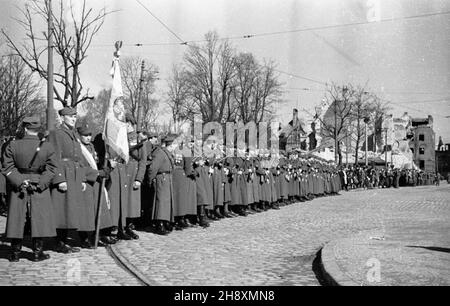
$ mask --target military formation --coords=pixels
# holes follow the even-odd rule
[[[158,134],[136,131],[136,122],[132,116],[126,115],[129,150],[129,160],[125,160],[105,145],[101,134],[94,137],[88,125],[77,126],[77,110],[67,107],[59,111],[62,123],[57,129],[47,134],[41,134],[42,127],[38,118],[28,117],[23,120],[23,136],[7,141],[2,145],[0,193],[7,208],[6,238],[11,242],[10,262],[20,261],[24,235],[32,238],[33,261],[42,261],[51,257],[44,252],[44,238],[50,238],[52,249],[57,252],[66,254],[79,252],[81,248],[94,249],[96,242],[100,247],[114,244],[121,240],[140,239],[137,230],[149,232],[159,235],[168,235],[173,231],[196,227],[208,228],[211,222],[226,218],[243,217],[298,202],[308,201],[316,197],[337,195],[341,189],[353,186],[366,179],[355,174],[360,170],[338,168],[332,164],[314,157],[303,158],[295,153],[271,154],[267,151],[248,150],[244,152],[228,148],[226,154],[197,154],[195,143],[170,134],[159,140]]]

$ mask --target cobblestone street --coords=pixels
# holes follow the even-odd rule
[[[214,222],[209,229],[194,228],[173,233],[168,236],[158,236],[150,233],[140,232],[141,239],[137,241],[123,241],[113,247],[113,252],[121,262],[139,275],[142,281],[152,285],[320,285],[314,271],[316,266],[313,262],[318,252],[327,242],[363,231],[375,231],[387,236],[393,228],[408,227],[411,223],[427,226],[439,224],[439,231],[450,232],[450,186],[445,184],[439,187],[431,186],[424,187],[343,192],[338,196],[319,198],[308,202],[292,204],[277,211],[272,210],[264,213]],[[49,251],[52,257],[48,262],[33,263],[25,259],[16,264],[9,263],[6,258],[8,245],[0,245],[0,285],[140,285],[140,281],[122,267],[102,248],[95,251],[83,251],[76,255],[62,255]],[[78,279],[73,273],[74,259],[78,259],[81,272]],[[5,218],[0,218],[0,232],[4,232]]]

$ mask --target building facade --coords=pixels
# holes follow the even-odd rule
[[[450,144],[448,143],[439,146],[437,151],[436,152],[436,167],[438,172],[446,178],[450,172]]]
[[[432,116],[428,116],[428,118],[413,118],[411,121],[411,132],[413,136],[410,141],[410,148],[413,154],[413,160],[417,167],[424,171],[436,173],[436,159],[435,148],[436,144],[435,139],[435,134],[433,130],[433,120]]]

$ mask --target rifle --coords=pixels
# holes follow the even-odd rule
[[[28,165],[28,168],[31,169],[43,144],[46,142],[47,138],[49,135],[49,131],[46,131],[42,138],[41,139],[37,148],[36,149],[34,154]]]

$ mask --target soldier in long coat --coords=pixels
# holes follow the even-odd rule
[[[1,173],[0,174],[0,215],[3,215],[7,213],[6,197],[7,191],[7,185],[5,176]],[[8,143],[5,138],[0,141],[0,165],[2,164],[3,158],[3,154],[8,144]]]
[[[208,207],[212,207],[213,196],[212,191],[212,185],[210,185],[208,178],[209,175],[206,169],[204,159],[201,157],[197,157],[193,164],[195,175],[196,188],[197,200],[197,214],[198,218],[197,222],[200,226],[208,228],[209,224],[207,220],[206,211]]]
[[[142,211],[141,226],[144,227],[150,226],[152,222],[151,220],[152,208],[153,202],[152,201],[154,192],[151,188],[151,184],[148,179],[148,170],[150,165],[152,161],[152,154],[153,150],[158,144],[158,135],[155,133],[149,132],[151,133],[146,133],[148,137],[148,141],[145,142],[147,158],[146,156],[146,169],[143,183],[141,187],[141,205]]]
[[[251,158],[252,164],[251,182],[253,193],[253,205],[252,209],[257,212],[262,212],[262,210],[258,207],[260,203],[260,189],[259,178],[257,174],[257,169],[259,169],[260,165],[260,161],[258,157],[253,157]]]
[[[266,203],[267,205],[268,199],[268,186],[266,168],[267,161],[264,156],[261,155],[261,158],[257,170],[256,168],[257,179],[259,186],[258,191],[259,189],[259,197],[260,201],[259,208],[264,211],[267,210]]]
[[[230,218],[237,216],[230,210],[229,206],[230,206],[232,202],[231,189],[231,169],[233,165],[229,163],[233,161],[232,160],[227,158],[225,158],[222,163],[221,163],[223,167],[222,171],[223,177],[222,177],[224,193],[223,199],[224,203],[223,207],[223,211],[222,213],[225,217]]]
[[[248,152],[246,157],[243,161],[243,178],[245,182],[247,198],[247,204],[246,208],[245,208],[248,213],[252,214],[256,213],[256,211],[253,206],[255,202],[254,192],[253,187],[254,172],[253,161],[249,155],[249,153]]]
[[[220,219],[224,217],[221,211],[223,211],[224,199],[224,185],[223,178],[224,180],[223,166],[221,162],[217,159],[210,162],[213,166],[212,180],[213,192],[213,197],[214,215]]]
[[[204,163],[201,168],[201,178],[205,189],[207,201],[206,200],[207,205],[205,206],[205,210],[207,218],[214,220],[220,219],[213,214],[214,204],[213,180],[214,169],[213,166],[214,163],[212,159],[204,158]]]
[[[76,134],[75,127],[77,116],[76,110],[69,107],[66,107],[58,112],[62,118],[63,122],[60,128],[51,132],[49,136],[49,141],[53,146],[55,150],[58,166],[52,185],[51,192],[56,221],[57,235],[56,247],[55,251],[63,253],[80,252],[79,248],[68,245],[68,230],[73,229],[78,230],[82,224],[84,200],[83,191],[86,187],[86,178],[85,167],[81,165],[82,156],[81,147]]]
[[[195,226],[193,219],[197,219],[197,194],[195,176],[191,154],[185,154],[188,156],[183,156],[184,171],[186,178],[186,185],[187,192],[183,199],[186,201],[186,215],[182,220],[184,227],[190,227]]]
[[[242,216],[247,216],[248,214],[246,210],[248,203],[247,187],[247,183],[245,178],[244,167],[244,160],[240,157],[234,157],[235,170],[236,172],[235,174],[236,190],[238,194],[238,200],[235,206],[237,207],[236,213]]]
[[[136,121],[132,118],[127,119],[129,134],[128,132],[129,150],[129,160],[126,166],[126,171],[128,179],[129,192],[126,212],[127,210],[126,221],[125,234],[129,236],[133,239],[139,239],[139,236],[134,232],[135,226],[133,222],[141,217],[141,201],[142,203],[141,197],[142,193],[141,188],[145,175],[147,167],[147,150],[148,144],[144,141],[139,141],[137,133],[133,130],[135,130]]]
[[[188,181],[189,179],[186,175],[185,167],[186,169],[185,160],[180,150],[175,149],[174,151],[169,150],[172,155],[174,161],[173,178],[173,187],[174,217],[175,223],[174,225],[176,230],[181,230],[187,227],[187,224],[183,221],[185,216],[189,214],[190,198],[187,196],[189,191],[188,188]],[[168,149],[173,147],[169,146]]]
[[[95,228],[95,220],[98,213],[100,192],[104,193],[102,198],[100,218],[100,224],[99,224],[101,236],[99,242],[101,246],[115,243],[110,236],[105,235],[105,229],[110,229],[113,225],[111,217],[109,197],[105,188],[101,189],[101,179],[109,177],[109,171],[103,169],[99,170],[98,164],[99,160],[98,155],[91,141],[92,133],[90,129],[87,125],[83,125],[83,126],[76,128],[80,138],[82,155],[83,157],[81,163],[87,169],[86,174],[86,187],[83,193],[85,205],[83,207],[85,214],[83,218],[84,226],[80,226],[79,233],[81,240],[81,247],[90,249],[94,247],[93,244],[94,239],[93,234],[93,228]]]
[[[166,148],[156,146],[152,153],[152,162],[148,169],[148,177],[154,191],[154,195],[152,211],[152,220],[156,221],[155,232],[156,234],[167,235],[169,232],[170,223],[174,223],[173,176],[174,160]],[[169,138],[165,139],[166,145],[172,142],[174,139]]]
[[[8,199],[9,208],[6,229],[6,237],[12,240],[11,244],[12,252],[9,259],[13,262],[19,261],[24,233],[24,227],[28,218],[31,228],[31,234],[33,245],[33,261],[40,261],[48,259],[49,255],[43,253],[43,237],[56,237],[56,228],[53,207],[49,187],[56,172],[57,162],[53,147],[48,143],[39,139],[37,131],[40,127],[39,118],[28,117],[23,120],[25,135],[23,139],[12,141],[6,148],[3,156],[2,171],[11,187],[10,195]]]

